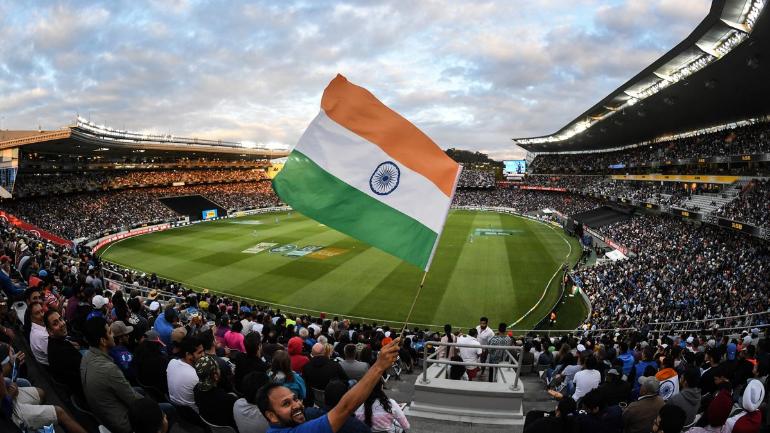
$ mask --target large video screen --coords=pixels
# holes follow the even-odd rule
[[[526,172],[526,160],[505,160],[504,163],[504,176],[523,176]]]

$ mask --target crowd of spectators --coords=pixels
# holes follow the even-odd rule
[[[605,329],[609,328],[640,327],[652,321],[698,320],[766,311],[770,306],[767,294],[770,290],[770,249],[767,242],[741,233],[721,229],[703,224],[698,225],[667,215],[643,215],[618,223],[600,228],[602,234],[636,253],[636,257],[581,269],[574,274],[592,303],[592,315],[587,322],[590,326]]]
[[[68,239],[91,237],[109,230],[126,229],[137,224],[178,218],[181,217],[157,200],[163,197],[200,194],[227,209],[240,209],[273,206],[279,202],[268,181],[192,185],[176,187],[136,188],[104,192],[95,192],[27,198],[3,202],[3,210],[29,223]]]
[[[429,329],[409,329],[402,340],[387,326],[318,315],[290,315],[263,305],[190,290],[174,282],[103,263],[83,250],[77,253],[14,231],[0,221],[0,287],[9,300],[22,300],[24,309],[9,310],[10,302],[0,303],[0,349],[8,354],[0,375],[11,376],[11,365],[17,365],[16,381],[9,385],[0,376],[0,396],[10,404],[0,407],[0,430],[14,432],[22,425],[35,430],[53,422],[77,433],[86,431],[65,407],[45,405],[45,393],[29,380],[27,363],[49,365],[41,374],[48,374],[102,424],[115,433],[168,431],[170,425],[188,422],[198,415],[210,423],[237,428],[240,433],[268,431],[270,425],[288,427],[304,424],[312,431],[399,431],[410,427],[397,402],[388,397],[381,383],[399,366],[409,369],[417,367],[420,353],[431,342],[445,341],[523,347],[523,364],[533,364],[540,370],[551,395],[559,400],[557,412],[529,412],[524,432],[620,432],[679,431],[691,425],[692,433],[711,431],[759,432],[770,364],[767,338],[756,328],[735,337],[717,328],[673,335],[650,328],[648,322],[702,318],[768,310],[768,246],[743,236],[662,217],[639,217],[628,223],[629,239],[641,239],[638,258],[580,271],[577,276],[593,303],[593,313],[584,333],[555,336],[513,336],[503,322],[494,333],[483,316],[478,326],[460,330],[448,325],[443,334]],[[441,351],[437,356],[476,363],[484,358],[500,363],[502,350],[461,349]],[[468,365],[451,378],[481,381],[479,368]]]
[[[15,183],[14,194],[18,197],[24,197],[32,195],[44,195],[59,194],[74,191],[96,191],[106,189],[120,189],[139,186],[168,186],[176,182],[187,183],[236,182],[266,180],[267,176],[264,170],[260,169],[187,169],[183,170],[121,170],[47,173],[20,171]]]
[[[486,189],[495,187],[495,176],[493,171],[468,168],[464,167],[458,181],[457,188],[467,188]]]
[[[601,203],[598,199],[559,192],[532,190],[525,190],[514,188],[499,188],[494,190],[472,191],[456,191],[453,206],[462,206],[507,207],[522,213],[533,212],[549,209],[558,211],[566,215],[573,215],[599,207]]]
[[[770,226],[770,180],[762,180],[754,179],[743,190],[737,199],[730,202],[715,212],[717,216],[723,217],[734,221],[738,221],[751,224],[757,226]]]
[[[530,167],[533,173],[570,173],[581,174],[610,172],[610,166],[621,164],[625,167],[636,166],[654,161],[665,161],[681,159],[750,154],[770,153],[770,127],[765,123],[744,127],[647,145],[611,152],[575,154],[544,154],[536,156]]]

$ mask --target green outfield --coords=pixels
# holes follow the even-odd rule
[[[283,306],[284,310],[317,312],[398,323],[404,320],[416,295],[422,271],[391,256],[293,212],[218,220],[127,239],[108,246],[101,254],[105,260],[181,282],[193,288],[214,290]],[[425,325],[451,324],[464,327],[477,323],[479,316],[487,315],[492,323],[503,321],[510,323],[526,314],[536,303],[551,282],[543,302],[518,325],[519,329],[533,326],[546,315],[558,296],[559,277],[551,278],[565,259],[573,264],[580,254],[577,242],[563,234],[562,229],[520,217],[488,212],[453,210],[450,214],[429,274],[415,305],[410,322]]]

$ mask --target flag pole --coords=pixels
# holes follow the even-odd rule
[[[410,319],[415,305],[422,289],[424,285],[428,273],[427,269],[423,274],[418,290],[414,298],[406,319],[405,319],[403,327],[400,333],[401,337],[405,336],[406,329]]]

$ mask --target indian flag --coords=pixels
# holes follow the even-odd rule
[[[461,167],[444,153],[432,140],[404,118],[383,104],[368,91],[347,81],[339,74],[324,91],[320,112],[306,130],[289,156],[283,168],[273,181],[273,187],[282,200],[299,212],[324,224],[387,252],[427,271],[439,240],[454,193]]]

